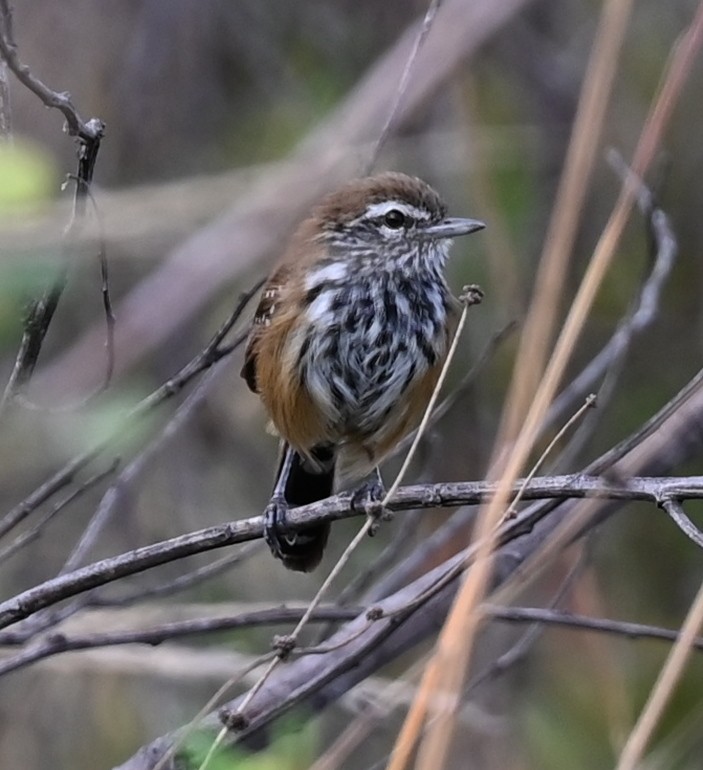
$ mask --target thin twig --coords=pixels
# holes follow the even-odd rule
[[[239,565],[261,551],[264,546],[264,542],[252,542],[241,547],[210,563],[170,579],[166,581],[115,596],[102,596],[101,593],[91,596],[88,606],[93,607],[122,607],[127,606],[150,599],[166,597],[184,591],[200,584],[216,576],[220,576],[233,567]]]
[[[364,591],[379,575],[383,574],[395,561],[398,555],[411,539],[423,517],[423,511],[419,509],[408,513],[403,522],[403,538],[394,537],[378,556],[359,572],[352,576],[336,598],[337,606],[346,606],[360,597]],[[331,622],[320,629],[316,638],[318,643],[328,636],[333,625]]]
[[[194,729],[196,729],[205,717],[227,692],[250,673],[271,658],[274,653],[270,652],[259,657],[222,685],[185,727],[180,731],[178,736],[155,764],[153,770],[163,770],[170,760],[183,745]]]
[[[432,425],[444,417],[464,394],[473,386],[478,376],[486,365],[490,361],[497,350],[518,328],[518,321],[512,320],[492,334],[485,346],[470,368],[461,380],[434,410],[432,418]]]
[[[108,468],[94,475],[81,484],[53,506],[43,517],[30,528],[23,532],[13,542],[0,551],[0,564],[2,564],[15,553],[30,542],[34,541],[41,535],[44,528],[54,517],[64,510],[80,496],[113,473],[119,461],[114,461]]]
[[[515,623],[533,623],[556,626],[576,630],[584,630],[624,637],[631,640],[641,640],[645,639],[674,642],[681,638],[681,630],[669,629],[651,625],[632,622],[589,617],[561,610],[540,608],[518,607],[501,607],[488,604],[481,607],[487,615],[502,622]],[[703,652],[703,638],[697,638],[692,645]]]
[[[701,369],[685,386],[654,415],[634,432],[598,458],[585,469],[587,473],[599,474],[608,469],[659,430],[663,424],[667,421],[703,388],[703,369]]]
[[[13,385],[9,387],[14,389],[13,396],[16,402],[25,409],[33,411],[38,411],[48,414],[63,414],[77,411],[84,408],[98,396],[108,389],[113,377],[115,362],[115,336],[116,318],[113,311],[109,285],[109,266],[107,258],[105,231],[103,219],[91,188],[85,187],[85,196],[90,202],[97,223],[98,235],[98,260],[101,277],[101,292],[105,321],[105,373],[102,383],[96,387],[94,391],[74,402],[56,405],[41,404],[35,403]],[[70,177],[78,185],[82,183],[75,176]],[[21,366],[21,359],[19,355],[15,366]]]
[[[524,633],[510,649],[503,653],[486,668],[483,672],[472,678],[464,692],[464,697],[487,681],[492,680],[512,667],[519,661],[525,658],[528,652],[543,632],[543,625],[535,621]],[[558,607],[568,595],[577,579],[582,573],[588,557],[588,549],[584,547],[564,578],[544,612],[558,612]],[[499,610],[504,608],[484,605],[480,610],[496,619],[504,619]]]
[[[79,541],[62,567],[60,575],[77,568],[84,560],[87,554],[117,509],[117,503],[143,472],[147,465],[180,430],[191,417],[195,408],[200,405],[209,392],[212,384],[216,381],[227,361],[221,360],[206,372],[202,379],[182,403],[157,437],[124,467],[115,481],[105,493]]]
[[[703,548],[703,532],[695,526],[685,513],[681,504],[678,500],[671,498],[665,498],[660,503],[660,507],[666,511],[674,522],[684,534],[692,540],[699,548]]]
[[[59,110],[65,118],[69,134],[78,138],[87,144],[99,142],[104,131],[104,124],[100,121],[93,119],[84,122],[80,117],[67,92],[55,92],[33,75],[28,66],[20,61],[17,50],[11,30],[6,23],[5,34],[0,34],[0,55],[5,61],[10,69],[20,82],[40,99],[45,106]],[[6,19],[11,15],[6,11],[8,4],[3,0],[1,9]]]
[[[71,233],[82,218],[85,210],[85,201],[90,189],[99,150],[105,127],[102,121],[94,118],[85,123],[80,118],[67,94],[54,92],[33,76],[29,68],[19,61],[16,46],[0,33],[0,54],[10,69],[23,84],[39,97],[46,106],[59,109],[66,119],[69,133],[79,139],[78,159],[73,214],[64,234],[64,252]],[[24,324],[23,336],[10,377],[0,400],[0,417],[9,402],[29,381],[33,373],[46,335],[66,285],[69,264],[64,253],[64,258],[51,284],[39,299],[33,302]]]
[[[91,462],[109,446],[131,429],[135,422],[164,401],[176,395],[195,377],[229,354],[244,341],[246,334],[241,334],[232,342],[225,346],[224,339],[230,331],[251,299],[259,289],[262,282],[258,282],[252,289],[242,295],[232,313],[216,333],[205,348],[200,352],[176,374],[127,412],[120,424],[104,439],[80,455],[74,458],[26,498],[11,509],[0,521],[0,537],[5,535],[28,515],[71,481],[80,470]]]
[[[683,672],[703,623],[703,585],[702,583],[691,606],[676,642],[670,651],[646,703],[621,753],[616,770],[634,770],[638,766],[645,749],[662,716],[664,710]]]
[[[431,0],[412,49],[405,63],[399,84],[394,94],[393,101],[387,115],[386,120],[371,153],[364,172],[369,173],[377,161],[380,151],[387,141],[409,83],[411,73],[419,52],[430,31],[438,10],[441,4],[441,0]]]
[[[523,491],[551,453],[556,445],[574,424],[581,419],[583,415],[587,410],[596,406],[596,395],[590,394],[579,408],[566,422],[554,436],[532,467],[525,479],[522,487],[509,505],[506,517],[511,517],[515,515],[516,508],[523,496]]]
[[[248,692],[232,718],[247,721],[246,710],[250,703],[280,662],[294,649],[301,631],[317,608],[332,583],[346,564],[350,557],[375,523],[375,521],[371,516],[367,516],[366,521],[349,544],[328,575],[309,604],[305,612],[287,639],[286,645],[270,663],[257,682]]]
[[[648,327],[656,317],[660,296],[673,267],[678,249],[676,241],[668,218],[663,210],[654,206],[652,194],[644,184],[624,163],[616,153],[610,152],[609,156],[611,163],[617,166],[622,179],[635,186],[638,202],[651,234],[655,250],[652,269],[643,285],[631,314],[620,323],[610,340],[569,385],[554,401],[544,422],[542,430],[546,430],[561,419],[575,399],[580,398],[611,368],[626,354],[635,336]],[[602,394],[598,392],[599,402],[603,403]]]
[[[344,606],[362,594],[365,589],[381,574],[385,573],[389,566],[393,564],[399,553],[413,537],[416,530],[424,515],[421,509],[408,512],[403,522],[403,537],[394,537],[375,559],[355,575],[351,577],[336,599],[339,605]]]
[[[35,641],[17,654],[0,659],[0,676],[25,667],[40,660],[68,652],[132,644],[158,645],[169,640],[248,628],[285,624],[301,618],[306,610],[302,608],[277,607],[269,609],[241,613],[233,617],[201,618],[165,623],[151,628],[79,635],[75,634],[52,633]],[[318,607],[309,618],[309,622],[323,622],[331,620],[351,620],[365,610],[359,607],[341,608],[334,607]],[[325,648],[312,648],[310,652],[317,653],[330,651]]]
[[[107,389],[111,383],[114,372],[115,362],[115,331],[116,319],[113,308],[111,299],[109,281],[109,271],[105,245],[104,234],[101,233],[101,238],[99,252],[99,260],[101,276],[101,293],[105,318],[106,332],[105,348],[106,356],[106,366],[105,377],[102,390]]]
[[[366,627],[362,627],[338,643],[303,648],[293,649],[294,640],[297,639],[297,634],[308,621],[311,615],[311,608],[309,604],[292,635],[276,638],[274,645],[274,657],[251,689],[247,692],[242,701],[242,705],[235,710],[224,708],[220,711],[219,716],[223,726],[210,746],[206,755],[198,770],[206,770],[209,763],[231,730],[238,732],[249,726],[249,720],[246,715],[246,707],[261,689],[281,660],[290,655],[298,657],[309,655],[323,655],[338,650],[354,641],[365,633],[370,625],[382,616],[375,618],[368,616],[368,623]]]

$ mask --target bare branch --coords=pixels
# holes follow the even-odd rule
[[[67,92],[55,92],[33,75],[29,67],[20,61],[16,46],[14,42],[11,30],[11,26],[7,24],[7,19],[12,19],[7,2],[3,1],[1,10],[6,21],[5,26],[5,34],[0,34],[0,55],[5,61],[9,68],[21,83],[38,97],[45,106],[59,110],[64,115],[69,135],[77,137],[87,145],[99,144],[104,131],[104,125],[101,121],[94,118],[84,122],[80,117]]]
[[[51,656],[67,652],[128,644],[141,644],[156,645],[172,639],[247,628],[285,624],[299,620],[305,612],[306,608],[277,607],[244,613],[231,617],[201,618],[166,623],[152,628],[79,635],[65,635],[61,633],[52,633],[38,640],[16,655],[8,656],[0,660],[0,676]],[[309,617],[310,622],[323,622],[333,620],[351,620],[364,610],[358,607],[343,608],[320,606]]]
[[[0,628],[4,628],[64,599],[108,583],[187,556],[263,537],[264,517],[258,516],[211,527],[133,550],[120,555],[99,561],[31,588],[0,604]],[[536,478],[524,488],[523,499],[597,498],[611,500],[648,500],[656,503],[668,497],[703,499],[703,477],[634,477],[625,482],[613,482],[597,477],[574,474],[560,477]],[[410,486],[399,489],[386,506],[394,512],[417,508],[478,504],[494,497],[499,490],[499,484],[484,482],[460,482],[443,484]],[[291,510],[287,523],[292,532],[317,524],[362,515],[351,503],[351,494],[344,493],[313,504]],[[519,515],[502,527],[498,542],[502,545],[531,530],[537,521],[535,512],[530,511],[528,516]],[[513,494],[524,485],[521,479],[513,487]]]
[[[115,481],[105,493],[79,541],[66,561],[61,571],[63,574],[78,567],[111,518],[124,494],[142,473],[149,462],[182,427],[192,414],[195,407],[201,403],[210,390],[210,386],[217,378],[221,362],[213,366],[178,408],[159,436],[126,465]]]
[[[252,289],[243,294],[229,317],[215,334],[203,351],[199,353],[175,375],[130,410],[125,416],[118,428],[107,437],[82,454],[74,458],[26,498],[11,509],[0,521],[0,537],[5,535],[28,515],[60,490],[73,481],[77,473],[90,463],[112,443],[129,431],[137,420],[163,402],[179,393],[191,380],[229,354],[242,343],[246,335],[242,334],[229,344],[223,344],[225,338],[239,318],[248,303],[261,286],[259,281]]]
[[[45,526],[62,511],[64,510],[78,497],[113,473],[118,463],[116,460],[106,469],[96,474],[84,482],[58,502],[33,526],[25,531],[12,543],[0,551],[0,563],[3,563],[15,553],[30,542],[36,540],[41,534]]]
[[[483,608],[486,613],[497,620],[513,623],[534,623],[559,626],[576,630],[587,630],[625,637],[632,640],[651,639],[670,642],[674,642],[680,637],[680,630],[668,629],[645,624],[588,617],[564,611],[552,609],[517,607],[498,607],[486,604]],[[698,649],[703,651],[703,638],[698,638],[693,645]]]
[[[627,353],[634,338],[651,324],[656,317],[662,291],[673,268],[677,252],[677,243],[665,212],[654,206],[652,196],[648,189],[638,180],[638,200],[652,237],[655,251],[651,270],[639,293],[637,300],[629,316],[622,321],[609,341],[581,372],[555,400],[550,408],[543,430],[562,420],[574,402],[583,397],[608,370],[617,365]]]
[[[430,0],[430,2],[413,47],[405,63],[398,86],[394,93],[393,102],[389,110],[384,124],[372,151],[365,169],[366,174],[375,164],[379,155],[389,136],[398,112],[402,100],[406,92],[411,74],[420,50],[432,27],[435,18],[441,4],[441,0]]]
[[[0,8],[4,23],[4,29],[0,29],[0,56],[22,84],[35,94],[46,106],[60,110],[65,117],[69,134],[78,138],[79,142],[77,171],[73,215],[65,233],[66,239],[85,213],[85,201],[89,193],[98,154],[105,127],[102,121],[96,118],[83,122],[67,94],[53,91],[33,75],[28,66],[20,61],[12,35],[11,21],[12,17],[9,5],[5,2]],[[65,255],[51,283],[40,298],[33,302],[24,324],[23,336],[13,369],[0,401],[0,416],[11,398],[28,383],[35,369],[46,334],[54,316],[67,282],[68,262]]]
[[[211,563],[185,573],[173,579],[115,597],[104,597],[99,594],[92,596],[88,604],[92,607],[113,607],[126,606],[149,599],[169,596],[193,587],[214,577],[221,575],[233,567],[242,563],[261,550],[263,543],[253,542],[247,546],[243,546],[235,551]]]
[[[666,511],[681,531],[695,543],[699,548],[703,548],[703,532],[697,528],[685,513],[681,504],[677,499],[667,498],[660,501],[660,507]]]
[[[456,577],[462,574],[470,554],[463,551],[375,604],[385,617],[369,626],[365,615],[346,624],[331,638],[330,643],[341,642],[365,628],[364,633],[337,654],[296,660],[278,671],[259,694],[249,728],[242,734],[229,734],[227,742],[232,743],[255,732],[298,703],[305,702],[316,710],[321,709],[369,675],[434,633],[445,616],[456,592]],[[494,575],[494,590],[521,575],[523,566],[545,542],[551,542],[561,525],[577,521],[580,529],[571,529],[575,538],[603,520],[613,506],[588,507],[588,522],[580,514],[580,501],[550,501],[528,507],[516,519],[503,525]],[[621,483],[618,479],[646,469],[649,473],[664,473],[699,451],[703,440],[703,393],[698,389],[686,387],[687,397],[677,396],[678,410],[661,421],[657,431],[635,446],[612,467],[603,460],[595,464],[611,467],[610,474],[616,486]],[[122,766],[120,770],[148,770],[174,745],[175,735],[165,735],[145,746]],[[658,500],[666,498],[666,479],[658,479],[654,486],[659,488]],[[429,499],[441,503],[436,487],[426,488]],[[213,715],[204,722],[207,729],[217,729],[217,718]],[[422,488],[404,488],[398,492],[398,499],[412,489],[422,492]],[[236,712],[238,701],[228,704],[229,713]],[[427,601],[419,606],[414,601],[424,595]],[[662,409],[663,414],[671,410],[668,405]],[[291,518],[302,510],[291,511]],[[672,495],[682,499],[687,495]],[[438,485],[446,491],[447,485]]]

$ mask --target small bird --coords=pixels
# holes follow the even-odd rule
[[[377,466],[420,421],[443,366],[460,306],[445,281],[444,270],[452,238],[482,229],[484,224],[473,219],[447,218],[445,205],[436,191],[422,180],[395,171],[353,180],[323,199],[298,227],[277,266],[264,286],[247,343],[242,374],[251,390],[259,394],[283,447],[272,498],[266,510],[266,539],[274,555],[289,569],[306,572],[319,565],[329,534],[329,524],[317,525],[294,533],[286,532],[285,519],[289,507],[315,502],[360,479],[376,474],[354,494],[376,499],[384,491]]]

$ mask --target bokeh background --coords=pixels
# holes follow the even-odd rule
[[[27,395],[37,408],[13,407],[2,419],[0,506],[5,512],[79,452],[120,425],[126,411],[199,351],[244,291],[271,266],[291,227],[320,193],[364,169],[391,102],[350,137],[345,127],[362,118],[363,104],[352,100],[425,8],[423,2],[358,0],[115,0],[25,0],[14,9],[15,33],[21,57],[52,89],[69,91],[82,117],[102,117],[108,128],[95,171],[96,210],[70,247],[71,277]],[[374,167],[418,174],[442,192],[452,213],[485,219],[487,231],[455,245],[449,272],[453,287],[479,282],[487,295],[473,310],[446,389],[455,388],[494,334],[525,314],[601,6],[588,0],[465,3],[464,13],[495,18],[473,43],[470,30],[438,42],[410,80],[451,58],[445,79],[403,114]],[[0,767],[106,769],[124,760],[144,742],[189,720],[223,681],[269,645],[270,629],[218,635],[154,648],[129,647],[57,656],[5,677],[0,683]],[[473,695],[464,713],[455,768],[602,768],[611,766],[667,652],[666,644],[547,629],[515,666]],[[257,515],[268,500],[277,440],[266,433],[263,411],[238,376],[242,353],[237,351],[172,438],[161,442],[134,482],[119,488],[111,516],[87,562],[233,518]],[[672,221],[681,251],[654,322],[632,345],[612,398],[597,413],[597,429],[567,470],[576,470],[640,425],[686,383],[700,366],[702,333],[703,62],[697,61],[649,181]],[[75,166],[75,143],[62,130],[62,121],[10,76],[12,136],[0,144],[0,373],[7,380],[21,337],[24,310],[65,254],[60,235],[69,217],[72,187],[60,188]],[[587,568],[571,592],[568,608],[595,615],[678,627],[702,577],[702,555],[659,510],[629,504],[592,537]],[[596,171],[582,215],[561,314],[565,313],[621,183],[604,158],[610,146],[629,159],[673,45],[696,11],[693,0],[637,2],[620,61]],[[76,630],[98,630],[309,597],[322,578],[288,574],[260,548],[234,569],[173,597],[83,613],[73,620]],[[413,471],[414,481],[481,479],[485,473],[518,341],[515,333],[503,341],[434,431]],[[110,476],[55,516],[32,541],[0,563],[0,593],[7,598],[58,573],[114,477]],[[574,359],[572,375],[599,350],[628,308],[651,262],[645,224],[634,214]],[[695,657],[659,730],[649,768],[698,768],[703,750],[703,665]],[[217,767],[307,768],[359,707],[349,698],[312,720],[296,714],[266,755]],[[104,373],[104,337],[97,252],[101,231],[109,260],[118,334],[116,378],[108,391],[78,410],[71,408],[99,385]],[[160,435],[189,391],[148,414],[93,470],[105,469],[118,455],[123,463]],[[447,517],[440,512],[424,515],[411,533],[400,515],[362,548],[346,572],[351,576],[393,539],[406,538],[408,551]],[[402,716],[402,707],[380,718],[372,735],[342,767],[368,769],[388,752]],[[166,566],[104,592],[111,598],[171,580],[216,556]],[[559,585],[569,564],[566,556],[528,598],[542,606]],[[338,523],[325,565],[332,565],[358,524]],[[402,70],[403,58],[380,79],[375,92],[393,94]],[[377,696],[413,663],[412,657],[380,673]],[[517,629],[491,630],[492,650],[509,648]],[[700,474],[700,458],[676,472]]]

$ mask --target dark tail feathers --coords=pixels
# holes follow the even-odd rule
[[[334,449],[327,446],[313,448],[311,455],[315,461],[315,465],[295,452],[285,489],[285,498],[291,508],[319,501],[331,495],[333,491],[335,464]],[[320,562],[329,537],[330,525],[326,523],[299,532],[283,539],[284,551],[282,555],[282,561],[287,568],[295,571],[308,572],[316,568]]]

